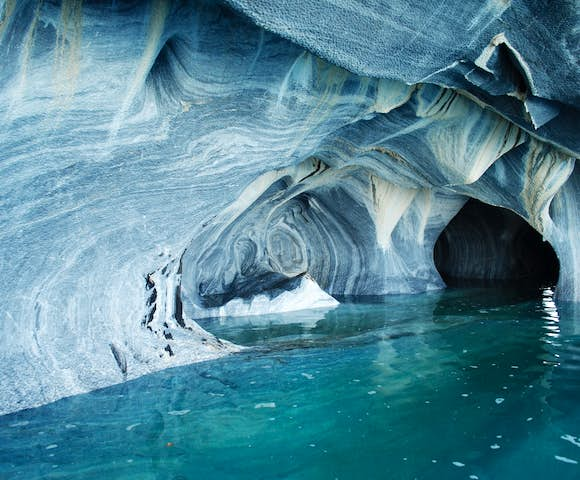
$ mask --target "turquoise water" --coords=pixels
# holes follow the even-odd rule
[[[224,359],[165,371],[117,386],[63,400],[47,406],[0,417],[0,479],[284,479],[579,479],[580,475],[580,308],[578,304],[555,305],[549,288],[532,297],[508,290],[471,289],[421,295],[368,299],[363,303],[345,304],[330,312],[311,311],[277,316],[209,321],[204,326],[224,337],[252,347],[248,351]]]

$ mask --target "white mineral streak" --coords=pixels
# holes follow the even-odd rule
[[[134,102],[136,96],[142,88],[157,56],[163,45],[161,41],[164,29],[166,18],[169,13],[170,5],[170,0],[154,0],[151,5],[151,10],[148,31],[144,50],[135,71],[129,84],[120,108],[112,122],[111,127],[111,134],[116,135],[121,125],[128,110]]]
[[[375,218],[374,219],[377,237],[377,241],[382,248],[387,249],[391,247],[391,235],[402,216],[408,209],[413,199],[417,193],[416,189],[401,188],[380,178],[375,176],[371,176],[371,183],[373,195],[373,202]]]

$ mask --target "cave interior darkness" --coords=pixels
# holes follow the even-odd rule
[[[509,210],[489,205],[471,198],[446,227],[438,238],[434,248],[434,262],[441,276],[447,285],[451,287],[504,285],[534,289],[555,286],[558,280],[559,270],[559,262],[556,254],[551,245],[521,217]]]

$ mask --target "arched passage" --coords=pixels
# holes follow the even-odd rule
[[[442,232],[434,246],[434,258],[435,264],[444,281],[449,285],[459,286],[474,282],[511,282],[531,287],[552,286],[557,283],[559,271],[559,261],[551,245],[543,240],[541,235],[519,216],[506,209],[488,205],[471,198]]]

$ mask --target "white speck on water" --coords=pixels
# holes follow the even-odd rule
[[[463,349],[462,352],[462,353],[466,353],[469,351],[467,349]]]
[[[517,369],[520,367],[516,365],[512,365],[511,368],[513,369]]]
[[[133,459],[129,459],[128,458],[127,463],[133,463],[134,460]]]
[[[470,395],[466,393],[462,393],[461,396],[463,397],[467,397]]]
[[[403,461],[407,461],[407,457],[403,457]]]
[[[476,475],[471,475],[470,474],[469,479],[474,480],[479,480],[479,477]]]
[[[514,376],[514,374],[509,374],[508,377],[513,378]]]
[[[503,390],[507,390],[509,388],[507,386],[503,386],[502,388]]]
[[[501,439],[502,437],[502,435],[496,435],[497,440],[498,439]]]
[[[490,447],[493,451],[494,450],[500,449],[500,445],[496,444],[492,444],[494,445],[490,445]]]
[[[309,380],[311,380],[315,378],[314,375],[307,373],[301,373],[302,376]]]
[[[215,397],[223,397],[226,395],[222,393],[220,393],[208,392],[208,395]]]
[[[356,383],[360,382],[360,379],[353,379],[352,381]]]
[[[499,405],[499,404],[503,403],[505,399],[501,397],[499,397],[495,399],[495,403]]]
[[[309,445],[309,446],[314,448],[315,446],[316,448],[316,444],[312,443],[310,444]]]
[[[256,381],[250,381],[249,384],[252,385],[256,384]]]
[[[458,461],[453,461],[452,464],[457,467],[464,467],[465,465],[465,464]]]
[[[570,464],[578,464],[578,461],[566,457],[555,455],[555,459],[562,462]]]
[[[423,403],[428,404],[432,403],[428,400],[427,400]]]
[[[46,450],[54,449],[58,447],[58,444],[51,444],[46,447]]]
[[[254,406],[255,409],[268,408],[276,408],[276,406],[275,402],[261,402],[263,403],[259,403]]]
[[[14,428],[25,426],[26,426],[31,422],[27,421],[18,421],[20,422],[16,422],[9,425],[9,427]]]
[[[188,409],[184,409],[186,410],[176,410],[170,411],[169,410],[168,415],[177,416],[182,416],[187,414],[191,411]]]
[[[366,393],[369,395],[375,395],[377,392],[375,390],[371,390]]]
[[[580,447],[580,437],[576,437],[572,435],[568,434],[564,434],[566,435],[562,435],[561,438],[562,439],[569,442],[578,447]]]
[[[136,427],[142,424],[140,423],[134,423],[136,424],[132,424],[126,427],[126,431],[130,431],[134,429]]]
[[[533,419],[533,417],[529,417],[525,420],[528,422],[532,421]]]
[[[54,453],[51,453],[47,456],[52,457],[56,456],[55,455]]]
[[[78,427],[74,424],[66,424],[65,427],[67,429],[73,429]]]
[[[470,368],[475,369],[479,368],[478,367],[477,365],[470,365]]]
[[[434,464],[437,463],[437,460],[433,459],[431,460],[433,464],[434,462]]]

